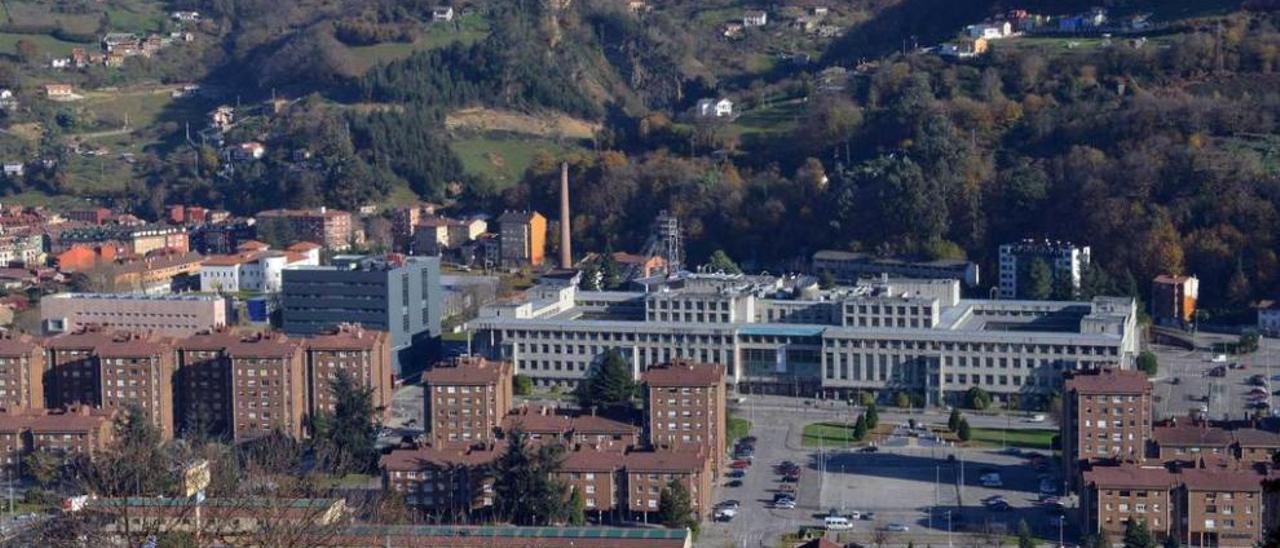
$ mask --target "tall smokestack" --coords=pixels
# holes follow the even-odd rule
[[[560,186],[560,226],[561,230],[560,263],[561,268],[566,269],[572,268],[570,212],[569,200],[568,167],[567,162],[562,162]]]

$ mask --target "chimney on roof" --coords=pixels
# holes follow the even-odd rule
[[[561,166],[560,189],[560,227],[561,231],[560,256],[560,266],[564,269],[572,269],[570,212],[569,197],[568,170],[567,162],[562,162]]]

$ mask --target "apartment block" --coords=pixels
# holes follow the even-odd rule
[[[1235,456],[1244,466],[1248,467],[1260,464],[1268,464],[1274,462],[1273,458],[1280,450],[1280,433],[1253,428],[1241,428],[1231,431],[1235,444],[1234,450]]]
[[[9,412],[17,412],[24,409],[43,408],[45,404],[44,375],[45,371],[45,352],[40,340],[25,334],[8,334],[0,338],[0,408]]]
[[[542,266],[545,257],[547,222],[545,217],[536,211],[506,211],[498,218],[502,263],[508,266]]]
[[[60,456],[76,454],[91,457],[107,448],[112,439],[114,414],[108,411],[93,410],[86,406],[75,406],[58,410],[34,409],[8,410],[0,411],[0,462],[10,473],[17,473],[25,456],[35,452],[44,452]]]
[[[175,368],[175,352],[170,339],[156,335],[115,331],[85,330],[45,339],[46,361],[53,385],[45,390],[49,407],[66,407],[82,404],[114,411],[137,408],[157,427],[166,439],[174,435],[174,400],[173,383]]]
[[[427,428],[433,443],[494,441],[503,418],[513,408],[513,369],[510,363],[474,357],[459,357],[451,361],[438,364],[423,374]]]
[[[1159,275],[1152,281],[1151,304],[1151,314],[1154,321],[1159,324],[1181,327],[1188,326],[1193,322],[1198,299],[1199,280],[1193,276]]]
[[[341,324],[331,332],[306,339],[306,358],[308,381],[308,408],[310,413],[333,413],[335,404],[331,387],[339,372],[346,372],[359,386],[372,390],[372,404],[376,410],[385,410],[391,406],[393,382],[390,341],[386,332],[369,330],[357,325]]]
[[[237,442],[262,436],[277,429],[297,439],[305,438],[304,422],[307,414],[307,399],[305,354],[302,342],[282,335],[270,334],[253,334],[234,341],[225,350],[230,363],[231,397],[231,436]]]
[[[594,448],[585,448],[570,453],[565,457],[557,476],[573,491],[579,491],[582,495],[586,511],[601,514],[620,510],[625,503],[626,487],[622,473],[625,454],[620,450],[598,450]]]
[[[551,407],[537,407],[521,406],[502,418],[501,428],[505,433],[519,429],[528,439],[540,443],[564,443],[570,446],[589,446],[599,448],[623,448],[639,446],[641,442],[641,429],[635,425],[593,414],[585,414],[577,410],[570,411]]]
[[[1180,472],[1182,487],[1178,494],[1183,526],[1178,539],[1187,546],[1255,546],[1262,539],[1264,518],[1262,477],[1252,471],[1195,469],[1185,469]]]
[[[319,243],[331,251],[344,251],[350,248],[353,231],[352,217],[349,212],[329,209],[321,207],[317,209],[306,209],[294,210],[284,209],[263,211],[255,215],[258,237],[270,243],[282,246],[295,242],[304,241]]]
[[[1142,520],[1155,537],[1164,538],[1178,531],[1178,513],[1176,507],[1178,479],[1176,475],[1161,467],[1141,467],[1131,464],[1121,466],[1097,467],[1083,473],[1080,503],[1080,513],[1085,533],[1104,532],[1111,539],[1122,539],[1127,522],[1134,519]]]
[[[623,459],[627,481],[628,499],[628,509],[635,513],[652,513],[658,511],[661,492],[672,480],[682,482],[691,495],[694,512],[701,518],[706,518],[712,508],[712,493],[714,482],[710,459],[704,454],[686,451],[629,452]]]
[[[388,332],[393,356],[393,368],[396,375],[414,373],[425,364],[426,355],[440,334],[441,305],[440,262],[439,257],[408,257],[400,255],[388,255],[381,257],[353,256],[335,256],[329,266],[292,266],[284,269],[282,289],[283,330],[292,335],[317,335],[327,333],[342,323],[358,324],[368,329]]]
[[[1048,267],[1054,287],[1068,287],[1073,292],[1078,292],[1083,273],[1090,263],[1091,254],[1089,246],[1078,246],[1070,242],[1028,239],[1017,243],[1001,245],[999,249],[999,295],[1001,299],[1024,299],[1028,297],[1028,280],[1032,266],[1038,261],[1042,262]]]
[[[1204,420],[1185,419],[1187,420],[1174,420],[1171,424],[1153,426],[1152,439],[1156,457],[1161,463],[1178,462],[1194,466],[1203,459],[1222,460],[1234,458],[1233,439],[1229,431],[1219,428],[1212,427]]]
[[[1152,440],[1152,384],[1142,372],[1109,369],[1076,372],[1068,377],[1065,387],[1062,432],[1064,458],[1067,478],[1074,480],[1082,463],[1100,460],[1141,459],[1145,457],[1148,440]]]
[[[412,449],[397,449],[381,457],[380,464],[383,474],[383,489],[399,491],[405,498],[406,505],[429,513],[464,516],[492,508],[494,501],[492,465],[505,450],[505,444],[455,444],[439,446],[424,446]]]
[[[151,295],[136,293],[60,293],[43,297],[40,301],[40,311],[43,331],[47,334],[71,332],[95,326],[110,329],[153,332],[178,337],[187,336],[201,331],[221,329],[228,324],[228,303],[223,297],[208,295],[181,295],[167,294]]]
[[[184,431],[199,432],[212,436],[230,435],[232,429],[233,413],[231,369],[227,349],[239,341],[239,335],[225,331],[200,333],[177,341],[179,399],[176,404],[180,429]]]
[[[725,367],[720,364],[702,364],[684,360],[676,360],[671,363],[650,368],[643,375],[642,379],[647,389],[647,426],[649,443],[653,448],[701,452],[711,456],[713,472],[718,477],[721,473],[721,456],[726,446],[726,406]]]

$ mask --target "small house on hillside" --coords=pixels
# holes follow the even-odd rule
[[[697,116],[703,118],[716,118],[733,116],[733,102],[727,98],[711,99],[709,98],[698,101],[696,109]]]
[[[767,13],[763,11],[747,11],[742,18],[742,23],[744,27],[764,27],[767,23]]]
[[[432,8],[432,20],[435,22],[448,22],[454,20],[454,11],[452,7],[448,6],[441,6]]]
[[[50,98],[65,98],[73,96],[73,87],[69,84],[51,83],[45,85],[46,96]]]
[[[962,38],[942,45],[939,50],[939,54],[944,57],[958,59],[963,59],[976,57],[985,54],[988,49],[988,41],[984,38]]]

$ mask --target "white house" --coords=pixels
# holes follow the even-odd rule
[[[448,22],[453,20],[454,16],[454,11],[452,7],[446,6],[441,6],[432,8],[432,20],[435,22]]]
[[[1000,22],[992,22],[966,26],[966,32],[969,38],[981,38],[989,40],[1005,38],[1013,35],[1013,28],[1011,23],[1006,21]]]
[[[20,162],[7,162],[3,164],[3,175],[11,177],[20,177],[24,175],[25,171],[24,164]]]
[[[171,13],[171,18],[174,20],[184,22],[198,22],[200,19],[200,13],[196,11],[176,11]]]
[[[229,255],[216,255],[208,257],[202,262],[200,274],[201,292],[226,292],[231,293],[243,291],[265,293],[280,292],[282,280],[282,271],[288,265],[319,266],[319,256],[318,249],[313,252],[304,253],[271,251],[247,251]]]
[[[767,23],[767,13],[763,11],[747,11],[742,18],[742,23],[744,27],[764,27]]]
[[[696,113],[698,117],[714,117],[716,118],[733,116],[733,102],[726,98],[721,98],[717,99],[703,99],[697,102]]]
[[[73,61],[69,58],[55,58],[50,61],[50,67],[56,69],[64,69],[70,67]]]
[[[235,158],[243,161],[261,159],[265,153],[265,147],[262,143],[256,142],[246,142],[238,145],[234,152]]]
[[[0,88],[0,108],[13,108],[17,106],[17,100],[12,91],[6,88]]]

